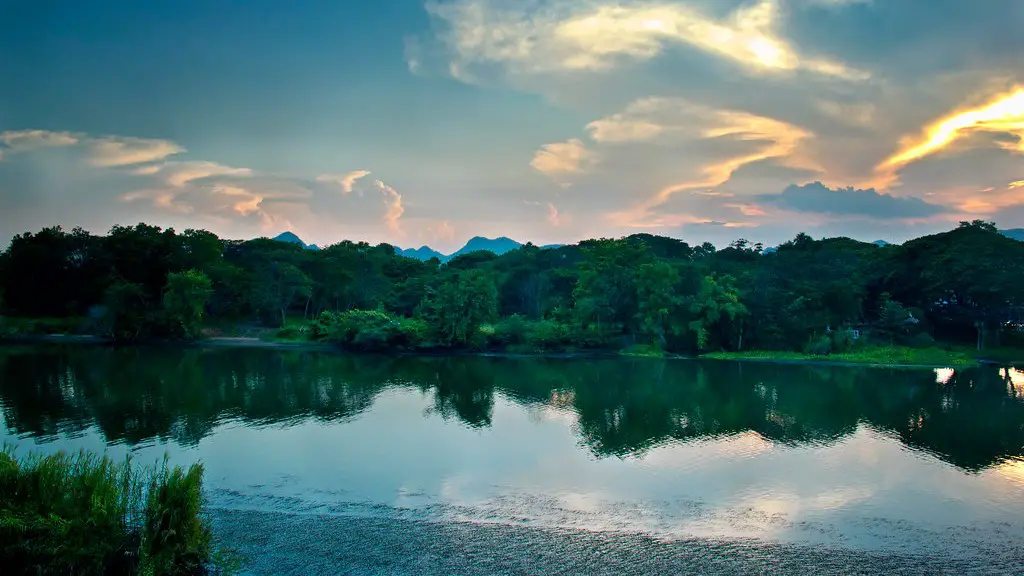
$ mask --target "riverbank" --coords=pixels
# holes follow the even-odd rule
[[[958,347],[946,349],[937,347],[924,348],[892,347],[872,347],[847,353],[832,354],[827,356],[785,351],[768,351],[718,352],[705,354],[700,358],[716,360],[745,361],[780,363],[814,363],[836,365],[860,365],[894,367],[969,367],[984,364],[1024,364],[1024,350],[1002,349],[978,351],[968,348]]]
[[[5,567],[13,573],[72,573],[134,576],[140,574],[233,574],[239,566],[234,560],[219,561],[228,558],[214,546],[212,530],[203,509],[202,483],[203,465],[194,464],[185,469],[164,464],[148,471],[137,469],[129,459],[120,463],[89,452],[15,455],[13,446],[5,446],[0,452],[0,547]]]
[[[619,350],[611,349],[590,349],[553,352],[530,352],[488,349],[482,350],[458,349],[385,350],[376,353],[409,356],[469,356],[566,359],[641,358],[672,360],[708,360],[795,364],[816,364],[840,366],[869,366],[895,368],[939,368],[958,367],[963,368],[987,364],[1024,366],[1024,349],[998,349],[979,351],[964,347],[949,347],[912,348],[899,346],[867,347],[853,352],[824,355],[814,355],[800,352],[754,350],[738,352],[713,352],[695,356],[666,353],[654,347],[638,345]],[[154,346],[168,345],[213,348],[253,348],[305,350],[327,352],[347,352],[336,344],[306,338],[276,338],[270,330],[259,336],[212,336],[192,341],[145,341],[137,345]],[[109,338],[87,334],[16,334],[0,337],[0,344],[70,344],[115,345]]]

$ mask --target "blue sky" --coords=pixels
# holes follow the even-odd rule
[[[813,235],[898,240],[952,227],[960,219],[986,218],[1004,227],[1024,227],[1024,34],[1024,4],[1013,0],[661,0],[412,0],[271,2],[267,1],[13,1],[0,6],[0,238],[54,224],[105,232],[111,225],[144,222],[247,238],[290,230],[320,245],[351,238],[452,250],[474,235],[503,235],[544,244],[645,231],[720,245],[740,237],[773,244],[805,231]]]

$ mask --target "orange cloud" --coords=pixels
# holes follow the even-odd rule
[[[1008,133],[1016,137],[1017,141],[1000,143],[1001,147],[1009,151],[1024,153],[1024,88],[1018,88],[1013,91],[998,95],[982,105],[957,111],[937,120],[924,128],[921,136],[904,139],[899,150],[887,158],[877,166],[876,172],[892,180],[899,169],[920,159],[940,152],[958,140],[974,132]]]

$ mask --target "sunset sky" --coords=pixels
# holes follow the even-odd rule
[[[369,0],[146,0],[8,0],[0,9],[0,245],[18,233],[56,224],[104,233],[114,224],[152,223],[177,229],[204,228],[233,239],[292,232],[321,246],[347,239],[454,250],[474,235],[503,236],[542,244],[646,232],[723,245],[739,237],[774,245],[798,233],[897,241],[953,227],[958,220],[983,218],[1007,229],[1024,225],[1024,3],[1018,0]]]

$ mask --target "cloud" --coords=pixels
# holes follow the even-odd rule
[[[383,194],[386,211],[382,219],[389,230],[402,236],[403,232],[401,226],[400,220],[405,210],[403,206],[403,196],[393,188],[380,180],[375,180],[374,185]]]
[[[814,136],[809,131],[789,123],[737,110],[716,109],[678,98],[651,97],[634,101],[621,112],[592,122],[586,126],[594,140],[604,145],[641,144],[663,147],[699,158],[700,162],[693,164],[688,178],[664,185],[646,200],[626,210],[613,213],[611,219],[619,225],[636,226],[651,218],[651,211],[664,204],[675,194],[686,191],[708,192],[728,182],[734,173],[747,165],[770,160],[783,167],[814,172],[822,170],[804,143]],[[610,148],[600,150],[607,157],[613,153]],[[700,154],[692,153],[704,149]]]
[[[7,152],[26,152],[44,148],[84,145],[88,149],[87,159],[90,164],[97,167],[118,167],[160,161],[172,155],[186,152],[184,148],[169,140],[134,138],[114,136],[91,137],[85,134],[31,129],[19,131],[7,131],[0,134],[0,140],[5,144]],[[150,166],[148,170],[156,170]]]
[[[560,226],[561,222],[561,217],[559,211],[556,206],[552,203],[548,203],[547,206],[548,212],[547,217],[548,223],[555,227]]]
[[[1007,134],[1012,138],[994,141],[996,146],[1011,152],[1024,153],[1024,88],[1017,88],[1010,92],[1001,94],[980,105],[963,108],[933,122],[923,128],[921,136],[905,138],[899,149],[878,165],[877,171],[891,177],[903,167],[931,155],[941,152],[960,140],[980,132]]]
[[[90,156],[90,164],[99,167],[118,167],[159,161],[173,155],[183,153],[187,150],[170,140],[109,136],[89,140]]]
[[[871,75],[835,60],[803,54],[779,33],[779,0],[764,0],[742,5],[720,18],[694,7],[692,2],[646,1],[602,1],[571,3],[555,3],[519,0],[455,0],[448,2],[428,2],[427,10],[444,28],[440,40],[451,56],[450,71],[462,71],[477,65],[502,65],[515,74],[611,70],[626,62],[651,60],[673,46],[686,46],[731,62],[754,74],[786,73],[800,70],[848,80],[863,80]],[[422,48],[406,52],[410,68],[421,67]]]
[[[352,193],[355,182],[371,174],[368,170],[357,170],[344,174],[327,174],[321,175],[316,178],[317,182],[332,183],[340,186],[344,194]]]
[[[20,131],[7,131],[0,133],[0,141],[5,144],[6,150],[0,149],[0,152],[21,152],[50,147],[70,146],[79,143],[79,137],[68,132],[56,132],[41,130],[24,130]]]
[[[248,168],[235,168],[208,161],[177,161],[144,166],[131,170],[130,173],[136,175],[161,176],[170,187],[181,188],[190,182],[216,176],[247,176],[252,175],[252,170]]]
[[[948,212],[947,208],[929,203],[917,198],[899,198],[878,192],[874,189],[830,189],[818,181],[801,186],[792,184],[780,194],[757,196],[759,202],[775,206],[785,210],[841,216],[864,216],[880,219],[921,219]]]
[[[560,176],[580,173],[584,172],[596,162],[596,156],[578,139],[571,139],[564,142],[545,144],[536,152],[530,164],[535,169],[554,179],[558,180]]]

